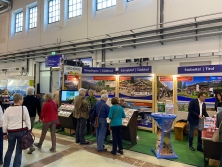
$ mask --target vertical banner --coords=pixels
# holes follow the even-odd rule
[[[68,66],[64,66],[64,77],[63,90],[73,90],[77,91],[78,90],[79,80],[79,75],[81,75],[82,71],[82,67]]]
[[[93,90],[96,97],[100,97],[101,95],[101,91],[103,90],[107,90],[108,94],[109,94],[109,98],[115,97],[116,91],[115,93],[116,81],[116,77],[114,76],[83,76],[82,79],[82,86],[84,89],[91,90],[89,89]]]
[[[26,96],[26,90],[29,86],[30,85],[30,81],[28,80],[8,80],[7,87],[8,90],[11,95],[13,95],[15,93],[20,93],[24,96]]]
[[[158,76],[157,81],[157,100],[160,101],[170,100],[173,101],[173,77],[171,76]]]
[[[119,97],[122,98],[140,99],[143,100],[152,100],[152,83],[153,77],[151,76],[120,76],[119,81]]]

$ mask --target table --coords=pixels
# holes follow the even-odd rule
[[[172,114],[152,113],[151,115],[156,122],[158,131],[157,134],[157,138],[156,145],[154,149],[152,149],[152,151],[156,156],[159,160],[161,158],[168,159],[177,159],[178,157],[174,152],[171,141],[171,131],[172,125],[176,117],[176,115]]]

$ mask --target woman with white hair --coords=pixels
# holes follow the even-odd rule
[[[89,117],[88,102],[85,100],[86,90],[82,88],[80,88],[79,91],[79,95],[75,97],[74,103],[74,107],[73,116],[74,117],[77,119],[77,124],[76,131],[75,136],[76,134],[76,143],[79,143],[83,145],[89,144],[89,142],[85,140],[84,133],[86,125],[86,122]]]
[[[26,91],[26,97],[24,97],[23,105],[27,107],[29,114],[31,122],[31,129],[33,128],[36,116],[36,111],[38,114],[40,118],[41,107],[40,102],[34,95],[35,90],[34,87],[28,87]],[[35,151],[35,147],[33,146],[32,146],[27,153],[30,154],[34,151]]]
[[[97,150],[101,152],[106,151],[108,150],[104,148],[104,141],[106,136],[107,128],[107,122],[106,120],[108,116],[110,107],[106,104],[106,103],[108,99],[108,95],[109,94],[105,93],[101,95],[101,100],[98,101],[95,106],[95,116],[98,117],[99,122],[99,126],[96,130],[97,146]]]
[[[43,123],[41,136],[39,142],[34,144],[37,148],[41,149],[43,143],[48,129],[50,129],[51,136],[52,146],[49,151],[52,152],[56,152],[56,137],[55,133],[56,129],[56,124],[58,120],[58,110],[57,105],[55,101],[53,101],[53,97],[51,93],[46,93],[44,97],[46,102],[44,103],[41,114],[40,119]]]

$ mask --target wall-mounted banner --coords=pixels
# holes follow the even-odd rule
[[[83,76],[82,79],[82,86],[84,89],[91,90],[95,93],[94,94],[97,98],[101,97],[101,92],[102,90],[106,90],[109,96],[109,98],[115,97],[116,79],[116,77],[114,76]]]
[[[9,94],[13,95],[15,93],[20,93],[24,96],[26,96],[26,90],[30,85],[30,81],[28,80],[8,80],[7,84],[7,88],[9,92]]]
[[[214,107],[215,99],[215,95],[218,93],[222,92],[222,76],[185,76],[183,77],[177,77],[177,97],[178,101],[185,101],[189,102],[192,99],[197,99],[200,92],[204,92],[206,95],[205,103],[206,102],[212,102]],[[181,104],[184,105],[184,103]]]
[[[119,97],[122,98],[137,99],[148,100],[152,100],[152,83],[153,77],[151,76],[137,76],[133,77],[129,76],[120,76],[119,81]]]
[[[119,68],[118,73],[119,74],[124,74],[139,73],[151,73],[152,71],[152,67],[150,66],[142,66],[140,67],[125,67]]]
[[[187,74],[202,73],[215,73],[222,72],[222,65],[207,65],[203,66],[192,66],[182,67],[178,67],[178,74]]]
[[[82,73],[89,74],[116,74],[116,69],[114,68],[92,68],[86,67],[88,68],[83,68],[82,71]]]
[[[64,68],[64,75],[81,75],[82,73],[82,67],[72,66],[65,65]]]
[[[3,90],[7,88],[7,80],[0,80],[0,94],[1,94],[5,91]]]
[[[54,56],[47,56],[45,60],[45,66],[48,67],[59,67],[60,62],[60,58],[64,55],[56,55]]]

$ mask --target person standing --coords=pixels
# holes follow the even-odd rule
[[[56,152],[56,133],[55,135],[57,120],[58,122],[58,109],[56,104],[53,100],[53,97],[51,93],[46,93],[44,97],[46,102],[44,104],[42,108],[42,110],[41,114],[40,119],[43,123],[41,136],[39,141],[38,143],[34,143],[34,146],[40,149],[41,149],[43,143],[45,139],[46,134],[48,130],[49,129],[50,129],[51,137],[52,147],[48,150],[51,152]]]
[[[80,88],[79,91],[79,95],[75,97],[74,104],[74,108],[73,115],[77,120],[77,124],[76,131],[75,136],[76,134],[76,143],[79,143],[83,145],[89,144],[89,142],[85,140],[84,133],[86,125],[86,122],[89,117],[89,115],[88,104],[86,100],[85,101],[86,90],[82,88]]]
[[[20,142],[20,138],[22,134],[28,133],[28,130],[31,130],[31,124],[29,115],[28,110],[25,106],[22,106],[23,102],[23,96],[20,94],[17,94],[17,93],[13,95],[14,105],[6,109],[4,116],[3,126],[4,140],[8,140],[8,148],[4,159],[4,163],[3,167],[8,167],[10,166],[11,158],[16,144],[16,149],[13,167],[20,167],[21,165],[22,154],[22,150]]]
[[[206,94],[204,92],[200,92],[198,95],[198,99],[192,99],[189,104],[188,111],[188,119],[187,119],[190,125],[189,140],[189,146],[190,150],[195,151],[194,147],[193,146],[193,135],[196,127],[197,129],[199,122],[204,117],[202,116],[208,117],[208,114],[206,110],[206,104],[204,102],[206,98]],[[198,129],[198,143],[197,150],[203,152],[201,134],[202,133],[201,130]]]
[[[3,119],[4,117],[3,112],[1,106],[0,109],[0,165],[4,164],[3,163],[3,131],[2,126],[3,128]]]
[[[7,89],[4,89],[4,91],[2,95],[3,97],[4,95],[3,99],[2,104],[3,113],[10,105],[9,104],[10,96]]]
[[[89,104],[89,111],[91,111],[94,107],[97,101],[97,100],[93,93],[95,93],[91,90],[89,90],[88,93],[89,96],[86,98],[86,100]],[[93,127],[91,123],[90,125],[90,119],[87,119],[87,134],[91,133],[90,132],[90,126],[93,128],[91,130],[93,131],[91,132],[94,136],[94,127]]]
[[[108,150],[104,149],[104,141],[106,136],[107,128],[107,120],[106,120],[108,116],[110,107],[106,104],[106,103],[108,99],[108,95],[109,94],[105,93],[101,95],[101,100],[100,100],[96,103],[95,110],[95,117],[98,117],[99,123],[99,127],[97,128],[96,129],[97,148],[97,150],[103,152],[101,151],[106,151]]]
[[[123,108],[133,108],[131,107],[126,103],[124,99],[120,99],[119,101],[119,105]]]
[[[31,122],[31,130],[33,127],[35,122],[36,116],[36,111],[38,114],[40,118],[40,115],[41,109],[40,102],[34,95],[34,91],[35,91],[34,87],[28,87],[26,91],[26,97],[24,97],[23,105],[27,107],[29,114]],[[33,146],[32,146],[27,153],[28,154],[32,154],[33,151],[35,151],[35,147]]]
[[[217,107],[222,107],[222,97],[220,93],[217,93],[216,96],[215,107],[215,111],[217,111]]]
[[[220,126],[219,133],[220,134],[219,139],[219,140],[221,143],[221,154],[220,163],[220,167],[222,167],[222,125],[221,128],[220,125],[222,122],[222,112],[219,112],[217,115],[216,124],[216,126],[218,129]]]
[[[108,118],[111,119],[110,125],[112,130],[113,142],[112,141],[113,146],[112,149],[111,154],[116,155],[117,152],[123,155],[122,137],[122,118],[125,118],[126,116],[124,111],[122,107],[120,106],[117,98],[113,98],[112,97],[111,102],[113,106],[110,109],[109,113]],[[118,152],[117,149],[117,145],[118,147]]]

